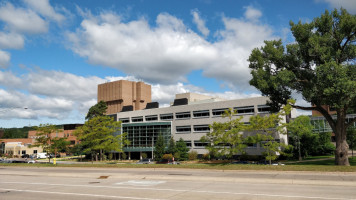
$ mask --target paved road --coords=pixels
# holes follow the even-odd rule
[[[175,200],[180,199],[215,199],[271,199],[275,200],[292,199],[350,200],[356,198],[356,173],[333,173],[279,172],[202,170],[174,169],[114,169],[92,168],[31,168],[9,167],[0,167],[0,200],[16,200],[20,199],[29,200],[62,200],[83,199],[87,200],[108,199],[131,199],[136,200],[169,199]]]

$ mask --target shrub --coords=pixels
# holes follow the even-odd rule
[[[165,159],[172,160],[173,156],[172,154],[164,154],[162,157],[162,159]]]
[[[204,154],[202,156],[203,161],[204,160],[210,160],[210,154],[208,153]]]
[[[196,160],[198,156],[198,155],[197,151],[190,151],[188,154],[188,159],[191,160]]]
[[[180,153],[179,152],[175,152],[177,153],[173,153],[175,154],[173,155],[175,159],[176,161],[177,159],[177,161],[181,159],[180,157]]]

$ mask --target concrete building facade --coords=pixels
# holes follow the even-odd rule
[[[247,124],[251,116],[256,115],[268,115],[270,108],[266,105],[268,98],[264,97],[258,97],[245,99],[225,100],[209,97],[211,98],[201,98],[195,101],[190,101],[186,98],[185,105],[173,105],[169,107],[148,109],[128,112],[120,112],[116,114],[117,120],[122,122],[122,132],[127,133],[131,144],[123,150],[131,154],[136,154],[136,159],[138,152],[144,152],[150,155],[159,134],[163,135],[166,142],[172,137],[177,141],[182,138],[190,149],[198,152],[198,154],[204,154],[208,152],[205,148],[206,144],[202,143],[200,140],[202,136],[211,131],[209,126],[215,122],[225,122],[229,119],[221,117],[224,111],[230,108],[236,110],[238,114],[232,117],[236,118],[243,117],[241,121]],[[265,150],[256,143],[247,147],[246,152],[250,155],[260,155]],[[287,136],[282,134],[276,134],[274,137],[282,142],[287,143]],[[189,93],[176,95],[176,97],[192,97],[194,94]],[[256,133],[245,133],[245,136]]]
[[[142,82],[135,82],[124,80],[117,81],[101,84],[98,85],[98,102],[103,101],[107,103],[108,108],[106,114],[108,115],[117,113],[122,111],[124,106],[133,106],[133,110],[140,110],[145,108],[147,103],[151,101],[151,86]]]

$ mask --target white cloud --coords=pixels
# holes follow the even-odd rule
[[[1,71],[0,69],[0,85],[7,88],[17,88],[15,89],[22,88],[23,86],[23,80],[19,77],[18,77],[11,72],[7,71]]]
[[[245,6],[246,11],[244,15],[247,20],[254,21],[258,21],[258,19],[262,16],[262,12],[260,10],[256,9],[251,6],[247,6],[246,8]]]
[[[54,20],[58,22],[62,22],[65,18],[64,16],[56,12],[52,6],[50,5],[49,0],[24,0],[26,4],[28,4],[30,7],[43,16],[47,17]]]
[[[352,14],[356,14],[356,1],[354,0],[317,0],[317,2],[319,1],[327,3],[333,8],[340,9],[342,7]]]
[[[74,122],[78,123],[83,122],[85,116],[90,107],[97,103],[97,84],[104,83],[110,81],[121,80],[140,81],[136,78],[131,76],[121,77],[107,77],[103,79],[95,76],[89,77],[78,76],[73,74],[57,71],[50,71],[40,69],[33,71],[29,71],[27,74],[17,75],[9,71],[0,71],[0,84],[4,88],[0,88],[0,119],[30,119],[42,123],[48,119],[56,119],[57,124],[64,120],[69,123]],[[179,93],[194,92],[211,96],[229,99],[243,98],[260,95],[254,94],[249,95],[232,92],[216,93],[207,92],[202,88],[191,85],[186,85],[179,83],[166,85],[158,84],[151,84],[152,88],[152,101],[156,101],[160,103],[160,107],[166,107],[174,100],[175,94]]]
[[[23,48],[24,44],[24,39],[22,35],[15,33],[8,33],[0,32],[0,49],[19,49]]]
[[[193,16],[193,21],[197,26],[198,30],[206,37],[208,36],[210,32],[208,28],[205,25],[205,21],[201,19],[198,12],[196,11],[191,11],[191,13]]]
[[[79,29],[74,33],[68,34],[68,38],[72,43],[72,50],[83,57],[87,57],[90,63],[104,65],[119,69],[128,74],[152,83],[173,83],[179,81],[185,81],[185,75],[195,69],[201,68],[217,57],[217,53],[211,45],[198,35],[186,28],[181,20],[167,14],[160,14],[156,21],[157,27],[151,28],[144,18],[126,23],[115,20],[107,20],[112,18],[112,12],[109,18],[106,14],[102,14],[95,19],[92,18],[83,20]]]
[[[8,64],[9,66],[10,58],[10,54],[6,52],[0,50],[0,69],[4,69],[7,68]]]
[[[77,76],[73,74],[57,71],[38,70],[30,73],[23,77],[24,81],[26,81],[28,91],[34,94],[57,97],[67,98],[73,100],[85,101],[92,98],[96,98],[96,88],[98,84],[104,82],[104,80],[100,78],[94,76],[88,77]]]
[[[38,14],[31,10],[27,10],[23,8],[16,8],[10,3],[6,3],[6,4],[0,7],[0,20],[4,21],[7,25],[9,30],[10,30],[21,33],[33,34],[37,34],[44,33],[48,31],[48,23],[41,18]]]
[[[230,18],[223,17],[223,21],[225,26],[225,30],[218,31],[218,35],[223,39],[213,44],[216,50],[219,53],[219,58],[205,67],[203,72],[205,76],[219,79],[227,82],[228,86],[236,90],[243,91],[254,90],[248,83],[251,78],[249,67],[248,59],[251,52],[254,48],[262,46],[264,40],[268,40],[273,39],[273,32],[271,28],[267,26],[260,25],[240,19]]]
[[[0,104],[2,109],[7,109],[11,110],[11,115],[6,116],[6,118],[45,118],[66,119],[74,112],[84,115],[92,105],[96,104],[97,92],[97,85],[106,81],[98,77],[84,77],[58,71],[49,71],[38,69],[40,70],[30,72],[19,77],[12,73],[7,71],[0,71],[0,84],[5,88],[0,90]],[[34,114],[30,115],[23,115],[23,111],[18,113],[15,108],[22,108],[26,107]],[[0,111],[0,115],[4,115],[5,114]]]
[[[248,83],[250,76],[247,60],[252,49],[263,45],[264,40],[274,39],[272,28],[247,19],[222,18],[225,28],[214,35],[219,39],[215,42],[209,42],[185,26],[181,20],[166,13],[157,15],[156,26],[150,26],[146,19],[142,18],[127,22],[120,21],[120,17],[113,12],[104,13],[94,17],[91,13],[82,14],[85,18],[78,29],[74,32],[68,34],[68,38],[71,44],[71,49],[80,56],[87,58],[90,63],[112,67],[120,70],[131,76],[155,84],[172,84],[186,81],[186,75],[195,70],[202,70],[204,75],[221,80],[234,89],[246,90],[251,88]],[[253,14],[245,14],[251,19]],[[247,11],[253,10],[251,6]]]

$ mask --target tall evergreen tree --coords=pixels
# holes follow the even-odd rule
[[[159,160],[162,159],[163,155],[164,155],[166,150],[165,150],[166,148],[164,140],[164,138],[161,133],[158,137],[156,142],[154,146],[154,154],[155,160]]]
[[[96,156],[98,152],[100,156],[100,160],[103,160],[103,156],[105,152],[115,151],[122,152],[123,147],[130,143],[126,138],[126,134],[122,134],[116,135],[120,130],[121,126],[121,122],[114,121],[112,117],[106,116],[97,116],[92,118],[85,122],[83,126],[77,128],[74,133],[81,141],[81,145],[84,149],[83,148],[84,153],[90,153],[93,161],[94,155],[97,161],[97,156]]]
[[[180,138],[178,142],[177,141],[176,146],[177,152],[179,156],[178,160],[188,160],[188,155],[189,149],[186,144],[182,138]]]
[[[98,116],[104,116],[104,113],[105,115],[107,108],[107,104],[103,101],[101,101],[99,102],[90,108],[85,119],[88,120]]]
[[[171,137],[171,140],[170,138],[168,146],[167,151],[166,153],[174,155],[177,151],[176,146],[176,145],[175,141],[173,137]]]

